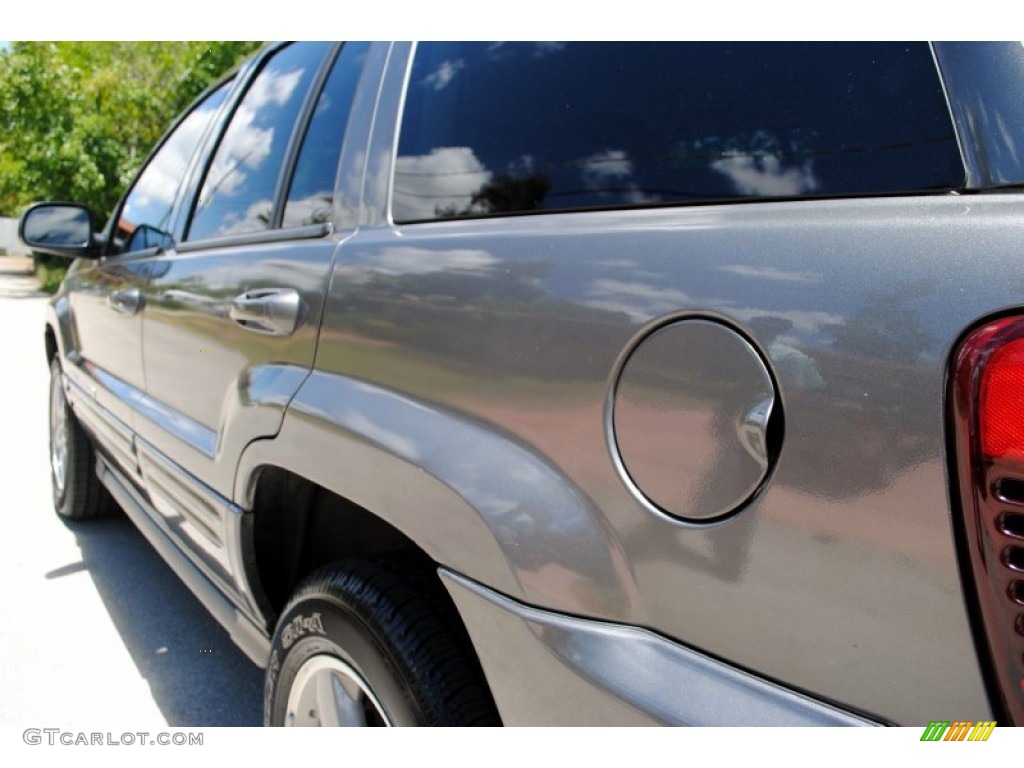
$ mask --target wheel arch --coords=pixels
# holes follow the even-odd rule
[[[45,327],[44,336],[44,341],[47,364],[51,363],[58,353],[58,349],[56,335],[51,324],[47,323]]]
[[[410,569],[436,572],[436,565],[429,555],[395,527],[349,499],[303,476],[278,466],[267,464],[258,468],[254,474],[252,507],[244,514],[248,521],[243,527],[243,550],[250,590],[261,610],[272,622],[278,617],[299,584],[313,572],[341,560],[386,560],[401,564]]]
[[[44,333],[44,346],[48,364],[59,355],[63,363],[64,358],[74,349],[73,338],[73,326],[70,303],[67,295],[58,294],[47,306]]]
[[[460,612],[441,578],[436,560],[394,526],[348,499],[301,476],[270,464],[260,466],[253,475],[253,506],[245,515],[242,530],[243,563],[249,594],[271,628],[288,619],[288,611],[296,593],[319,574],[343,563],[365,563],[372,567],[383,567],[403,580],[429,608],[468,665],[467,672],[483,686],[483,695],[491,697],[476,649]]]
[[[254,510],[263,473],[284,471],[334,495],[380,521],[437,565],[464,575],[527,604],[575,614],[631,620],[638,619],[637,589],[620,543],[596,505],[544,456],[494,426],[338,373],[313,372],[287,409],[280,432],[273,438],[255,441],[243,451],[236,476],[234,500],[243,510]]]

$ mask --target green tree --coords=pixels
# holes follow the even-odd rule
[[[0,55],[0,215],[17,216],[26,204],[39,200],[72,200],[86,204],[102,219],[109,215],[124,190],[169,124],[199,93],[258,46],[257,42],[117,42],[17,42]]]

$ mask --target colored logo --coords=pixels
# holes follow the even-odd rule
[[[976,723],[971,721],[931,721],[921,736],[921,741],[987,741],[996,726],[996,721],[981,721]]]

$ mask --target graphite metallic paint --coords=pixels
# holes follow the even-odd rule
[[[266,465],[288,469],[359,504],[403,531],[440,564],[533,610],[616,624],[621,632],[646,632],[828,700],[898,723],[921,723],[942,712],[961,719],[989,720],[990,708],[976,656],[953,542],[944,428],[948,358],[960,334],[984,315],[1021,306],[1020,245],[1024,231],[1024,200],[1015,194],[898,196],[564,213],[394,226],[389,211],[390,179],[412,45],[373,46],[370,59],[383,70],[365,77],[351,119],[364,144],[345,144],[334,226],[361,224],[333,236],[333,251],[308,257],[329,283],[319,341],[303,338],[302,360],[285,361],[303,372],[315,348],[314,374],[267,393],[269,421],[226,447],[238,459],[211,470],[196,452],[167,439],[166,456],[234,503],[226,543],[234,569],[256,478]],[[697,527],[650,514],[621,482],[604,440],[604,403],[620,357],[654,324],[692,312],[723,318],[764,352],[785,409],[786,435],[771,479],[740,516]],[[627,710],[606,696],[585,699],[594,671],[564,678],[582,698],[579,711],[613,719]],[[160,320],[197,341],[187,325],[203,313],[186,302]],[[559,657],[543,651],[553,669],[572,661],[572,643],[557,640]],[[234,349],[249,367],[282,361]],[[699,439],[679,450],[699,454],[709,446]],[[655,427],[651,441],[671,442]]]
[[[332,277],[316,367],[483,424],[554,465],[590,503],[625,554],[628,606],[577,600],[576,610],[531,599],[536,606],[648,627],[754,671],[897,722],[919,722],[939,707],[984,720],[990,712],[973,645],[954,550],[944,464],[943,401],[946,356],[959,333],[983,313],[1021,301],[1015,286],[989,277],[1017,269],[1024,203],[1012,195],[968,199],[949,195],[719,205],[498,218],[392,226],[378,184],[389,175],[402,82],[407,62],[393,52],[373,133],[364,205],[378,207],[342,249]],[[603,444],[603,400],[617,357],[652,321],[684,311],[723,315],[768,354],[785,408],[786,436],[772,480],[742,515],[698,530],[652,517],[624,488]],[[573,539],[539,538],[530,518],[515,519],[517,549],[572,549]],[[443,521],[465,512],[420,501],[415,515]],[[506,584],[488,582],[493,570],[456,569],[512,596]],[[516,585],[540,576],[550,585],[555,576],[529,571],[514,575]],[[485,545],[466,533],[458,549]],[[971,257],[985,252],[984,270]]]

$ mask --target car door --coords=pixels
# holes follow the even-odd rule
[[[139,455],[150,499],[166,528],[209,576],[230,594],[240,567],[226,543],[238,510],[230,502],[237,459],[248,442],[277,433],[285,407],[312,365],[322,306],[332,259],[346,232],[332,228],[335,182],[348,113],[366,60],[367,44],[296,43],[271,49],[256,65],[253,76],[235,102],[225,128],[201,174],[182,243],[169,245],[154,263],[144,296],[146,395],[139,411]]]
[[[66,279],[64,289],[69,299],[74,345],[67,358],[76,364],[68,367],[67,377],[75,388],[75,403],[80,415],[98,435],[105,450],[138,481],[138,466],[134,449],[135,409],[146,387],[141,345],[143,296],[153,256],[164,244],[181,196],[180,182],[230,87],[230,81],[213,90],[183,116],[152,155],[126,195],[108,227],[105,258],[93,261],[79,260]]]

